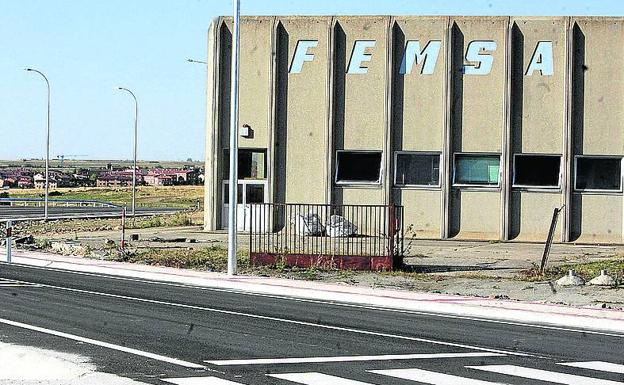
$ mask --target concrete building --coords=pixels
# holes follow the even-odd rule
[[[555,240],[564,242],[621,243],[623,238],[622,158],[624,154],[624,18],[588,17],[444,17],[340,16],[336,17],[243,17],[241,30],[239,172],[241,191],[238,203],[265,202],[361,204],[399,204],[405,207],[405,224],[412,224],[417,238],[441,238],[544,241],[554,208],[563,206]],[[222,228],[227,188],[231,43],[231,18],[217,18],[208,31],[207,121],[205,185],[206,229]]]

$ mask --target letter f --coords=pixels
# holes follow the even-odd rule
[[[302,69],[304,62],[308,61],[312,61],[314,58],[314,54],[308,52],[309,49],[318,46],[318,40],[298,40],[297,44],[290,68],[289,73],[300,73]]]

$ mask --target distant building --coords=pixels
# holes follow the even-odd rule
[[[49,188],[53,189],[67,187],[71,187],[75,185],[74,181],[71,176],[57,171],[49,171]],[[35,175],[33,179],[34,183],[34,188],[39,189],[45,189],[45,175],[40,173]]]
[[[132,170],[121,170],[117,171],[109,171],[100,173],[96,180],[96,187],[127,187],[132,186],[133,173]],[[143,172],[137,169],[136,184],[140,185],[144,184],[143,176]]]
[[[31,177],[23,176],[25,177],[20,177],[18,181],[17,182],[17,187],[26,189],[27,188],[32,188],[34,187],[33,180]]]
[[[199,170],[195,169],[151,169],[145,176],[145,182],[147,185],[158,186],[174,185],[195,184],[198,182]]]
[[[173,177],[165,174],[153,173],[151,170],[144,178],[145,184],[152,186],[168,186],[173,185],[174,179]]]

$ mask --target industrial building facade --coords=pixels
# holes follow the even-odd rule
[[[420,238],[544,241],[554,208],[563,207],[554,240],[563,242],[622,243],[623,235],[622,158],[624,154],[624,18],[593,17],[481,17],[340,16],[334,17],[245,17],[241,18],[239,142],[239,227],[245,230],[245,212],[253,202],[359,204],[403,204],[405,220]],[[229,121],[232,18],[217,18],[208,31],[205,227],[210,230],[226,227]]]

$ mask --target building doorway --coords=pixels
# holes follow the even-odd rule
[[[253,203],[266,203],[268,198],[267,185],[266,180],[239,180],[238,184],[237,207],[237,231],[250,231],[252,219],[256,227],[261,223],[267,222],[263,215],[261,206],[253,206],[254,213],[251,212]],[[223,203],[222,208],[222,225],[223,229],[227,229],[229,225],[228,211],[229,209],[229,181],[223,181],[222,190]]]

